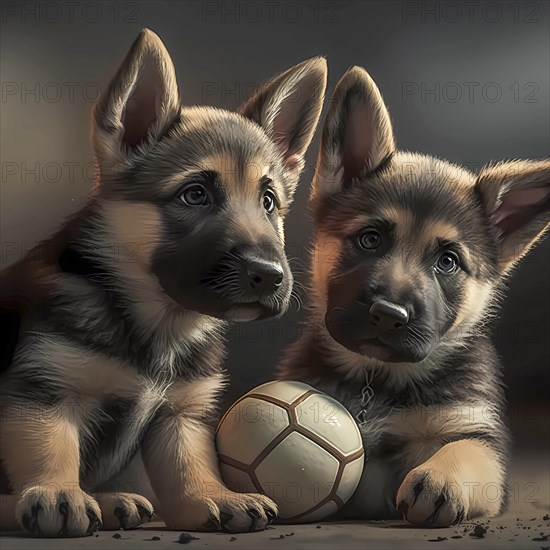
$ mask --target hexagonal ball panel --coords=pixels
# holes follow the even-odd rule
[[[216,442],[218,453],[228,456],[244,464],[251,464],[272,440],[284,430],[289,424],[288,414],[284,409],[272,403],[255,398],[246,397],[233,406],[224,416],[217,431]]]
[[[339,461],[318,445],[297,432],[292,432],[269,453],[257,467],[255,472],[265,493],[272,498],[279,505],[279,515],[281,519],[290,519],[311,509],[330,494],[339,468]]]
[[[298,405],[295,410],[298,422],[302,426],[306,428],[321,438],[330,446],[346,456],[362,448],[362,441],[358,426],[347,410],[339,402],[324,394],[313,394]]]
[[[280,380],[266,383],[255,388],[248,393],[267,395],[283,401],[289,405],[304,393],[313,389],[312,387],[301,382],[295,381]]]

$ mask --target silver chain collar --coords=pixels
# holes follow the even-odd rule
[[[371,402],[374,397],[374,391],[370,385],[372,381],[374,374],[371,370],[371,372],[365,369],[365,383],[361,391],[361,398],[360,403],[361,409],[355,417],[359,424],[366,422],[368,410]]]

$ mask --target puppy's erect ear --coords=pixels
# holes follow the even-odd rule
[[[277,145],[283,157],[288,174],[295,185],[304,166],[304,155],[312,139],[319,120],[325,94],[327,79],[327,64],[325,58],[317,57],[303,62],[286,71],[261,87],[258,92],[239,108],[239,113],[260,125],[266,133]]]
[[[164,45],[158,36],[148,29],[144,29],[137,38],[117,72],[95,107],[93,117],[93,143],[100,170],[103,175],[114,172],[119,165],[128,161],[140,146],[145,146],[161,136],[179,114],[180,108],[176,77],[172,61]]]
[[[340,191],[342,187],[358,176],[374,170],[395,152],[395,141],[389,114],[379,90],[370,76],[363,68],[355,66],[348,70],[338,83],[332,97],[323,130],[321,146],[312,192],[314,198]]]
[[[499,243],[499,267],[502,274],[506,274],[528,251],[543,235],[550,227],[550,160],[533,161],[520,160],[491,164],[481,169],[476,182],[475,187],[483,203],[487,214],[498,235]]]

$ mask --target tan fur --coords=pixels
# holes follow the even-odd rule
[[[184,311],[168,297],[161,287],[158,280],[148,269],[152,255],[160,239],[161,223],[157,210],[152,205],[112,200],[102,202],[102,214],[105,221],[106,235],[96,237],[97,246],[112,247],[116,260],[113,265],[121,282],[121,291],[141,296],[141,300],[132,302],[133,313],[144,334],[152,333],[160,324],[164,324],[175,340],[180,340],[184,333],[188,341],[204,339],[221,324],[213,318],[190,311]]]
[[[154,205],[142,203],[133,203],[126,201],[111,200],[102,202],[102,210],[106,225],[112,239],[114,258],[122,264],[139,262],[143,268],[150,264],[152,254],[158,246],[162,229],[160,215]]]
[[[257,495],[233,493],[222,484],[218,468],[212,431],[196,416],[204,413],[203,404],[213,400],[220,388],[209,381],[202,381],[195,385],[194,390],[206,400],[200,401],[193,396],[193,391],[187,387],[174,387],[167,395],[173,414],[160,424],[152,426],[145,439],[142,453],[144,462],[152,487],[160,502],[160,514],[169,529],[214,529],[219,525],[220,514],[230,508],[234,517],[227,523],[227,527],[237,530],[242,529],[249,521],[247,510],[252,499],[265,499],[266,504],[270,502],[267,498]],[[182,405],[190,407],[183,410]]]
[[[464,300],[449,333],[448,338],[459,336],[458,332],[462,331],[466,334],[486,315],[487,307],[491,300],[495,291],[494,284],[473,279],[469,279],[466,283],[464,291]]]
[[[43,483],[78,483],[79,456],[78,443],[78,432],[73,422],[67,418],[69,410],[50,410],[36,406],[19,404],[5,407],[4,420],[0,436],[4,464],[15,487],[20,493],[26,486]]]
[[[448,440],[455,439],[459,435],[469,432],[473,433],[493,424],[495,417],[494,411],[490,404],[475,403],[468,406],[442,406],[422,407],[400,410],[388,416],[385,420],[384,430],[391,435],[396,436],[407,442],[409,450],[407,456],[413,459],[413,464],[419,464],[428,459]]]
[[[113,518],[112,512],[121,490],[134,489],[151,501],[169,529],[212,530],[219,525],[221,512],[230,512],[234,518],[226,524],[226,528],[237,530],[246,529],[250,519],[247,513],[255,498],[269,503],[264,496],[232,493],[223,484],[219,475],[212,431],[203,420],[212,416],[217,403],[217,396],[223,390],[224,382],[222,375],[177,382],[167,388],[163,397],[165,403],[169,404],[170,416],[149,428],[144,441],[140,459],[135,460],[119,478],[117,484],[105,487],[113,493],[101,493],[98,497],[104,516],[106,528],[117,527],[117,520]],[[133,525],[138,519],[133,496],[128,494],[122,500],[129,514],[127,522]]]
[[[493,516],[498,514],[504,488],[504,474],[501,464],[493,450],[478,440],[463,439],[445,445],[426,461],[411,471],[406,477],[398,491],[396,501],[398,505],[405,501],[407,508],[407,520],[413,523],[423,523],[434,508],[434,501],[444,487],[449,495],[448,501],[443,505],[435,525],[447,525],[453,521],[458,509],[462,507],[466,517],[475,517],[480,515]],[[424,482],[425,489],[416,500],[412,489],[422,476],[428,476]]]
[[[166,390],[165,399],[170,403],[173,413],[185,413],[190,416],[198,419],[208,417],[215,409],[217,405],[216,397],[225,387],[227,382],[222,374],[218,374],[205,378],[200,378],[190,381],[176,381]]]
[[[417,474],[408,476],[408,481],[402,483],[397,502],[398,506],[406,495],[406,490],[411,491],[419,475],[429,470],[432,464],[432,457],[436,456],[449,458],[450,450],[458,448],[452,444],[446,444],[447,441],[469,432],[473,433],[491,424],[495,414],[493,408],[488,404],[473,404],[469,406],[452,407],[442,406],[420,407],[412,409],[399,409],[386,416],[369,420],[370,429],[375,432],[379,431],[382,437],[395,437],[402,441],[402,452],[393,459],[405,474],[411,471]],[[395,495],[400,480],[388,465],[388,460],[374,457],[365,470],[352,507],[359,504],[364,517],[384,517],[395,505],[390,495]],[[498,481],[499,487],[503,480],[503,472],[496,478],[491,478],[488,472],[483,470],[484,466],[475,471],[476,457],[472,456],[469,460],[467,468],[473,468],[465,479],[465,488],[468,488],[467,482],[471,479],[476,480],[476,472],[490,482]],[[472,510],[473,516],[483,513],[478,506]],[[454,465],[447,464],[450,470],[455,482]],[[499,511],[496,502],[493,509],[487,511],[493,514]],[[491,451],[486,447],[482,447],[489,457]],[[418,517],[420,523],[428,514],[423,517]],[[443,522],[448,521],[449,517],[444,517]],[[474,447],[479,443],[472,440]],[[457,455],[457,460],[463,458]]]
[[[389,206],[385,206],[381,211],[381,217],[386,220],[396,225],[395,229],[396,233],[396,239],[399,241],[408,241],[411,235],[410,232],[414,223],[414,216],[410,209],[404,208],[400,208]]]
[[[85,510],[92,507],[98,518],[102,518],[98,504],[79,488],[79,441],[78,430],[68,410],[61,407],[54,410],[19,404],[4,404],[2,429],[0,433],[0,445],[4,467],[8,475],[18,501],[15,513],[18,524],[24,524],[23,512],[33,503],[39,504],[44,536],[54,536],[60,533],[63,527],[62,518],[57,512],[59,494],[72,503],[73,513],[66,523],[67,534],[77,535],[85,532],[90,522]],[[8,510],[2,510],[9,518],[11,514]]]
[[[184,180],[193,174],[198,171],[212,171],[217,173],[225,186],[236,194],[247,194],[250,196],[257,193],[258,187],[258,183],[262,177],[274,178],[274,171],[268,160],[259,156],[240,167],[238,160],[229,153],[224,156],[215,156],[207,155],[201,159],[200,165],[176,174],[164,181],[159,182],[165,192],[172,192],[178,188]],[[192,112],[191,121],[201,117],[201,110],[195,113],[193,109],[189,109]],[[274,180],[274,185],[279,186],[279,182]],[[186,122],[190,126],[194,126],[190,122]]]
[[[319,304],[321,308],[325,305],[327,283],[331,270],[337,261],[340,255],[342,244],[341,240],[318,232],[312,253],[313,261],[312,283],[311,284],[312,290],[317,296],[319,300],[312,303],[315,305]]]
[[[460,243],[461,237],[457,227],[452,224],[443,221],[432,219],[426,219],[422,225],[422,230],[419,235],[412,235],[413,226],[401,224],[400,234],[400,238],[407,248],[417,251],[422,251],[426,250],[440,239]]]
[[[82,349],[60,337],[52,337],[48,336],[40,339],[32,348],[30,347],[23,351],[23,356],[27,355],[30,361],[33,354],[38,354],[45,361],[51,360],[54,370],[49,371],[48,376],[56,380],[63,380],[65,385],[73,392],[74,396],[83,395],[96,400],[114,393],[122,397],[131,397],[137,394],[144,382],[143,378],[122,364],[119,360],[93,354]]]
[[[414,224],[415,220],[412,212],[406,208],[385,207],[381,209],[380,218],[395,224],[395,234],[396,240],[400,242],[405,250],[424,250],[430,245],[438,239],[443,239],[451,241],[457,241],[460,237],[458,230],[454,225],[435,219],[426,219],[423,224],[421,233],[413,238]],[[360,215],[342,224],[342,235],[351,235],[358,232],[363,228],[369,225],[372,221],[369,217]]]

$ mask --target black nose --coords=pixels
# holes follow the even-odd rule
[[[409,322],[409,315],[406,308],[397,304],[383,300],[378,300],[373,303],[369,310],[375,324],[384,330],[397,330],[402,328]]]
[[[282,284],[284,274],[281,266],[277,262],[273,262],[260,259],[248,260],[243,264],[244,279],[253,290],[259,294],[268,294],[274,292]]]

